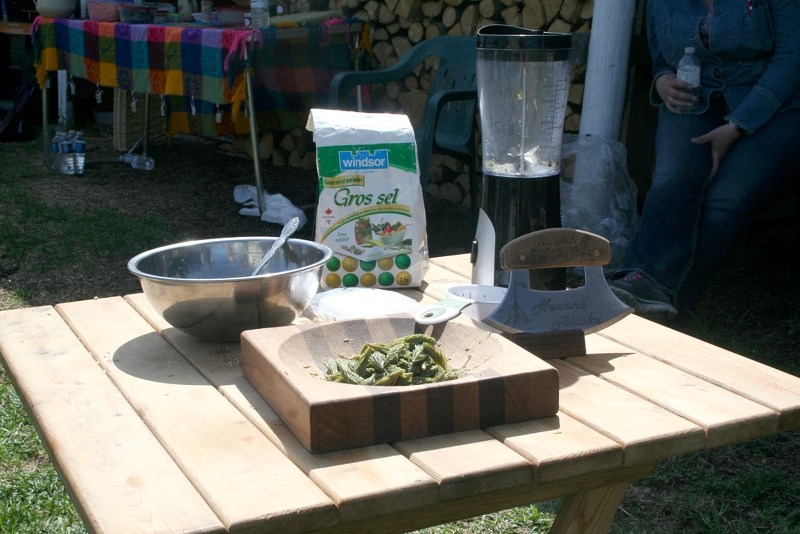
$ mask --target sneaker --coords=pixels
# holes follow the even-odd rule
[[[660,322],[666,321],[677,315],[677,310],[672,304],[669,296],[646,277],[639,271],[631,271],[621,278],[608,281],[611,291],[624,303],[633,308],[636,314],[649,319]]]

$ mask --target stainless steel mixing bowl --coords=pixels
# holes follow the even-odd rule
[[[305,308],[318,290],[322,266],[330,259],[332,252],[327,246],[306,240],[290,239],[280,248],[258,276],[251,276],[253,270],[274,241],[276,237],[241,237],[212,239],[173,244],[141,253],[129,261],[128,269],[140,279],[143,291],[151,305],[173,326],[202,339],[217,341],[238,341],[241,332],[250,329],[290,324]]]

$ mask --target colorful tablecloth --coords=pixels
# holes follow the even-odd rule
[[[249,132],[249,125],[242,106],[246,96],[245,72],[246,66],[244,51],[248,47],[254,68],[255,103],[259,128],[290,129],[303,123],[310,107],[326,101],[331,78],[338,71],[351,69],[348,39],[331,40],[326,23],[308,28],[308,37],[301,42],[280,40],[274,27],[259,30],[220,28],[198,25],[163,25],[111,23],[71,19],[51,19],[38,17],[32,28],[39,85],[43,87],[47,71],[66,70],[72,76],[86,79],[100,86],[170,97],[168,104],[170,132],[190,132],[217,135]],[[218,111],[222,111],[222,120],[217,119]]]

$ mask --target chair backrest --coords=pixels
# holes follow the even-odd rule
[[[438,56],[439,64],[431,84],[430,93],[440,90],[476,88],[476,40],[474,36],[439,36],[422,41],[407,52],[409,64],[420,64],[430,57]]]
[[[439,64],[431,84],[430,94],[443,90],[476,89],[476,40],[474,36],[442,36],[424,41],[418,46],[427,49],[430,53],[439,57]],[[441,109],[437,120],[436,133],[436,138],[456,136],[473,138],[471,133],[475,126],[474,121],[477,99],[451,101]]]
[[[476,38],[472,36],[439,36],[427,39],[416,44],[399,58],[397,62],[387,68],[374,71],[355,71],[339,73],[332,78],[329,102],[330,109],[356,109],[355,89],[359,84],[372,85],[401,80],[418,69],[428,60],[435,57],[439,59],[427,91],[428,95],[421,121],[415,127],[420,167],[420,178],[423,186],[427,186],[432,152],[439,152],[470,160],[474,168],[475,113],[477,108],[476,75]]]

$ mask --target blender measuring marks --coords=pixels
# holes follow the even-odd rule
[[[602,268],[611,258],[609,241],[600,236],[576,229],[552,228],[529,233],[511,241],[501,248],[500,257],[501,266],[510,272],[509,286],[504,298],[494,312],[483,320],[486,324],[508,333],[545,334],[574,331],[581,331],[583,335],[595,332],[620,320],[633,311],[616,297],[607,285]],[[530,287],[529,269],[575,267],[584,266],[585,282],[581,287],[563,290],[535,290]]]

